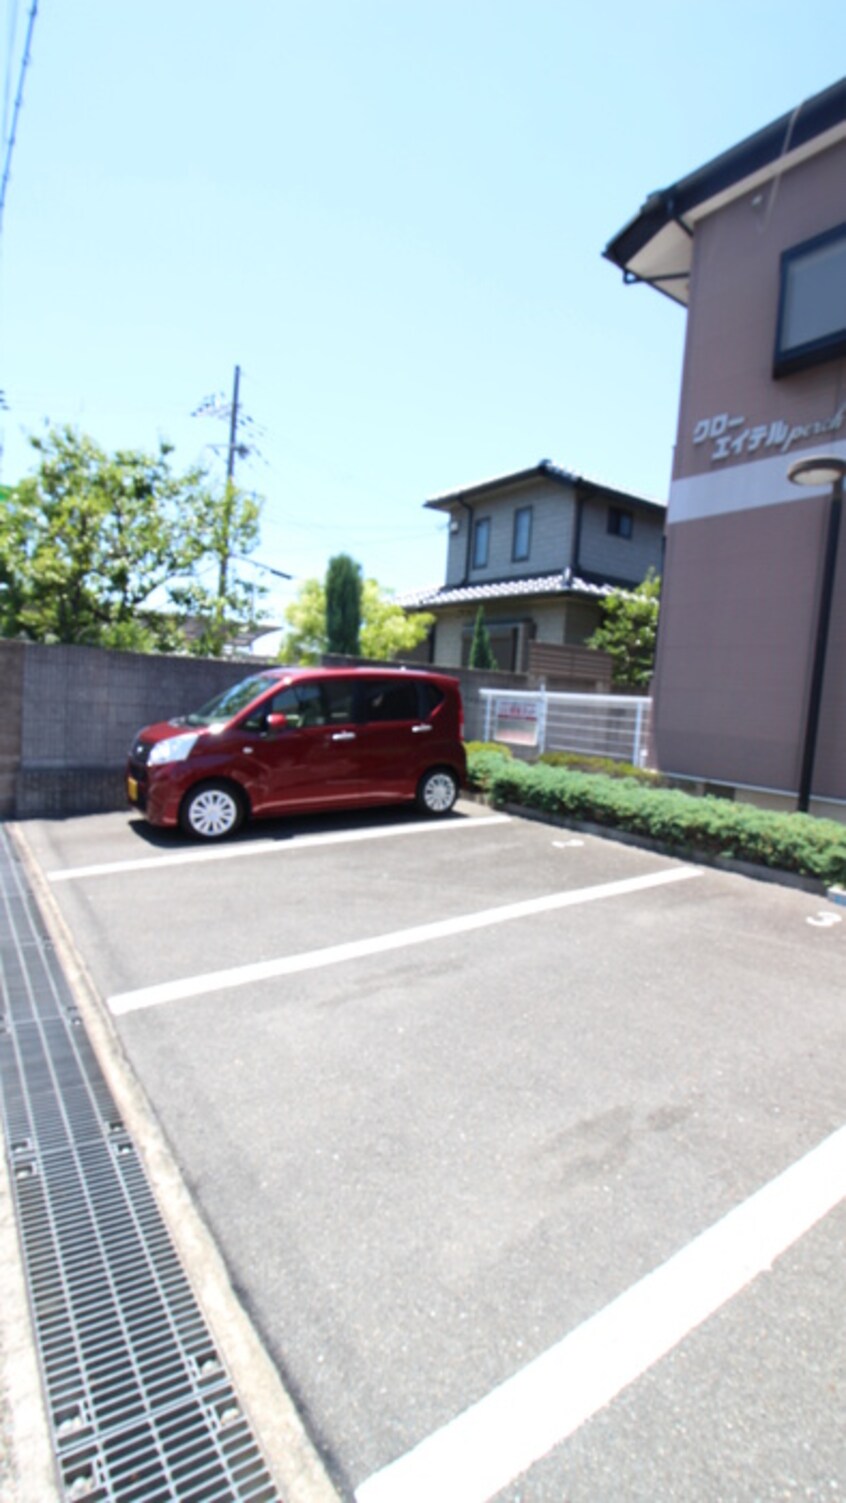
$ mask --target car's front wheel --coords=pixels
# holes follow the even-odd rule
[[[417,792],[417,803],[421,810],[428,815],[441,816],[450,812],[454,805],[459,791],[458,781],[454,773],[448,768],[435,768],[430,770],[421,778]]]
[[[220,840],[234,833],[243,821],[245,812],[243,802],[231,786],[222,782],[204,784],[191,791],[184,800],[180,812],[180,824],[184,833],[205,840]]]

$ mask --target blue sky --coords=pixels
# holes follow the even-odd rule
[[[261,429],[261,460],[238,465],[237,479],[266,496],[259,558],[300,578],[323,574],[330,555],[349,551],[380,584],[401,591],[442,581],[446,549],[443,519],[421,508],[428,496],[544,459],[657,498],[667,494],[683,351],[685,313],[645,287],[626,288],[601,250],[646,198],[836,80],[846,55],[846,9],[840,0],[757,0],[574,4],[561,0],[202,0],[73,0],[40,0],[0,244],[0,386],[5,392],[3,480],[12,483],[32,466],[27,436],[49,422],[74,424],[108,448],[174,442],[180,464],[223,463],[207,445],[226,443],[226,423],[190,415],[208,393],[229,393],[239,363],[243,409]],[[14,89],[30,0],[4,0],[5,100]],[[268,607],[277,615],[297,587],[274,584]]]

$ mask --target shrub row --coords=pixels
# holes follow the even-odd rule
[[[634,781],[569,771],[541,764],[528,765],[487,750],[468,755],[469,783],[485,792],[494,804],[514,803],[550,814],[648,837],[690,856],[723,856],[819,879],[826,884],[846,884],[846,825],[805,815],[776,813],[720,798],[693,796],[677,790],[645,787]]]
[[[539,764],[591,773],[600,773],[616,779],[629,778],[649,786],[662,786],[664,781],[659,773],[654,771],[610,758],[579,753],[554,751],[543,753],[538,759]]]

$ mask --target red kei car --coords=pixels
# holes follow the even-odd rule
[[[246,817],[414,802],[428,815],[444,815],[451,810],[466,775],[461,698],[457,681],[437,673],[396,669],[278,669],[259,671],[222,693],[195,713],[143,728],[135,739],[127,763],[126,784],[129,801],[155,825],[180,827],[187,834],[209,841],[232,834]]]

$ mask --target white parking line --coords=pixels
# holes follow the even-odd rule
[[[574,1432],[745,1287],[846,1197],[846,1126],[834,1134],[553,1347],[460,1416],[358,1487],[358,1503],[486,1503]]]
[[[46,875],[52,883],[166,867],[273,854],[287,854],[314,847],[383,839],[399,836],[433,833],[445,834],[457,831],[507,823],[511,818],[505,814],[490,814],[445,821],[409,822],[382,828],[368,828],[351,831],[331,831],[313,835],[295,836],[283,841],[241,842],[227,846],[197,849],[193,847],[158,857],[141,857],[106,863],[51,870]]]
[[[696,867],[681,866],[583,889],[560,892],[384,934],[369,939],[344,943],[294,955],[203,974],[113,995],[107,1001],[112,1014],[118,1015],[188,998],[360,959],[372,955],[430,942],[506,922],[691,879],[702,874]]]

